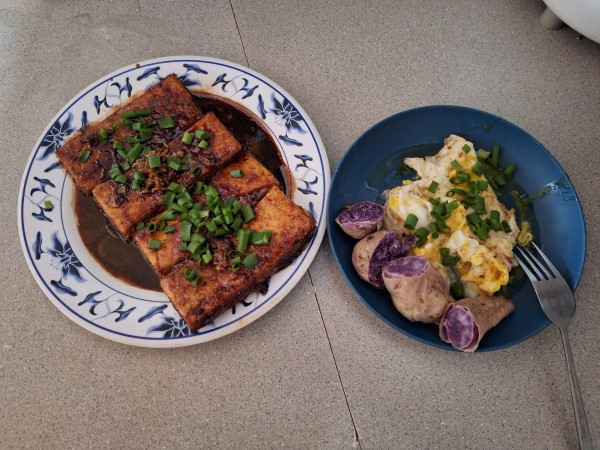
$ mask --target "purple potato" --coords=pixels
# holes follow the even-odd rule
[[[390,294],[395,307],[401,314],[409,320],[430,323],[434,322],[441,317],[450,300],[449,293],[449,283],[436,269],[431,266],[426,258],[421,256],[408,256],[391,261],[384,267],[382,275],[385,286]]]
[[[345,233],[356,239],[361,239],[380,228],[384,215],[384,209],[381,205],[368,201],[363,201],[352,205],[340,213],[335,220]]]
[[[360,278],[370,283],[377,288],[383,289],[384,285],[382,274],[383,266],[392,260],[408,254],[415,240],[412,234],[402,236],[401,240],[397,239],[395,232],[387,232],[382,230],[371,234],[362,239],[355,245],[352,256],[352,262]]]
[[[459,350],[467,352],[474,352],[487,331],[495,326],[515,309],[511,300],[501,297],[480,296],[473,298],[466,298],[450,304],[446,308],[439,325],[439,335],[442,340]]]

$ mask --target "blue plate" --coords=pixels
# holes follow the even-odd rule
[[[328,208],[328,234],[333,253],[341,272],[363,303],[380,318],[393,328],[419,341],[440,348],[453,349],[439,339],[437,326],[410,322],[396,311],[386,290],[378,290],[359,278],[352,265],[351,256],[355,240],[343,233],[334,220],[344,206],[363,200],[368,200],[383,203],[381,192],[402,182],[395,173],[405,157],[435,154],[442,147],[444,138],[452,134],[457,134],[472,142],[476,148],[490,149],[494,145],[501,145],[500,165],[515,163],[518,167],[514,179],[533,200],[530,210],[535,240],[563,275],[574,291],[579,281],[584,264],[586,240],[585,227],[580,203],[567,175],[551,154],[533,137],[517,126],[495,115],[467,107],[453,106],[427,106],[398,113],[383,120],[368,130],[350,147],[335,171],[330,190]],[[515,305],[515,311],[484,336],[478,351],[496,350],[524,341],[544,329],[549,323],[540,306],[530,283],[522,276],[509,283],[509,293]],[[514,207],[507,196],[501,199],[507,206]]]

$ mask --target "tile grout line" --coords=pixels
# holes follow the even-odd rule
[[[311,270],[307,270],[310,282],[313,288],[314,297],[321,317],[323,326],[326,336],[332,357],[336,370],[340,384],[351,420],[354,432],[354,438],[357,444],[359,449],[362,449],[358,431],[349,403],[342,380],[329,335],[321,309],[320,305],[317,298],[317,295],[310,271]]]
[[[246,62],[247,66],[250,68],[249,60],[246,52],[241,33],[238,23],[236,15],[233,7],[232,0],[229,0],[230,7],[231,9],[238,34]]]

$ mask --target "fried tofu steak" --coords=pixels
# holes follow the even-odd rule
[[[253,206],[273,187],[279,187],[279,182],[251,153],[245,153],[234,162],[227,165],[206,182],[215,188],[222,199],[236,198],[242,205],[249,204]],[[168,220],[164,224],[168,232],[155,225],[161,221],[161,213],[148,221],[144,228],[134,233],[134,241],[146,259],[151,265],[159,276],[165,275],[176,265],[189,257],[189,251],[180,248],[182,241],[180,237],[181,226],[179,217],[175,220]],[[158,240],[162,243],[159,249],[153,249],[149,247],[151,240]],[[205,201],[204,195],[197,195],[192,197],[195,202],[201,202]],[[211,239],[210,233],[205,233],[205,238]],[[218,251],[213,250],[213,255],[217,255]]]
[[[137,177],[141,180],[139,190],[132,189],[117,180],[109,180],[95,187],[92,194],[100,208],[117,230],[126,240],[130,239],[134,227],[141,221],[163,209],[162,198],[171,182],[189,186],[199,179],[204,179],[241,152],[242,146],[237,140],[212,112],[207,114],[188,129],[167,144],[150,149],[131,162],[131,168],[123,175],[130,179]]]
[[[211,261],[199,269],[196,261],[189,261],[161,279],[161,286],[182,318],[191,329],[197,330],[208,324],[215,318],[245,298],[252,292],[263,290],[266,283],[272,275],[289,265],[308,243],[312,238],[316,230],[315,221],[305,210],[295,204],[277,187],[273,187],[257,204],[254,210],[254,219],[244,224],[243,229],[259,232],[270,231],[270,237],[267,243],[249,244],[239,257],[245,261],[250,260],[248,264],[240,264],[237,271],[231,267],[219,269]],[[237,246],[241,238],[235,237],[232,242]]]
[[[160,82],[132,101],[100,122],[92,124],[84,131],[74,136],[56,151],[56,155],[78,186],[86,195],[90,195],[95,187],[108,178],[110,170],[117,161],[117,152],[119,144],[140,143],[151,146],[159,145],[168,142],[202,117],[202,113],[195,104],[193,98],[176,75],[169,75]],[[142,133],[132,127],[132,118],[142,118],[143,128],[150,131]]]

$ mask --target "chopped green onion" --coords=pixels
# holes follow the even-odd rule
[[[486,213],[485,204],[483,197],[477,197],[475,200],[475,210],[478,214],[483,215]]]
[[[244,229],[240,229],[238,233],[237,240],[238,238],[238,244],[236,250],[241,253],[245,252],[249,242],[249,240],[251,236],[251,230]]]
[[[108,135],[107,131],[103,128],[101,128],[98,132],[98,134],[100,141],[102,144],[106,144],[108,141]]]
[[[186,266],[182,272],[185,279],[195,286],[198,284],[200,277],[200,273],[195,270],[191,269],[190,267]]]
[[[506,220],[503,220],[501,223],[503,229],[505,233],[510,233],[512,230],[510,226]]]
[[[44,208],[49,211],[51,211],[53,208],[53,203],[49,200],[45,200],[44,203]]]
[[[465,293],[463,284],[459,281],[456,282],[451,284],[450,288],[452,295],[456,298],[464,298]]]
[[[432,181],[428,188],[428,191],[432,193],[435,193],[439,185],[440,184],[435,181]]]
[[[168,205],[173,201],[175,197],[175,193],[171,191],[167,191],[164,196],[163,199],[162,204],[164,205]]]
[[[241,208],[241,212],[243,217],[244,222],[246,223],[252,220],[255,216],[253,211],[250,205],[246,204]]]
[[[184,192],[185,191],[185,187],[183,185],[173,182],[171,182],[167,188],[167,191],[171,191],[177,193],[175,194],[180,194]]]
[[[130,119],[139,117],[143,117],[151,115],[152,111],[151,109],[142,109],[140,110],[133,110],[123,113],[120,117],[120,119]]]
[[[244,174],[242,169],[235,169],[237,170],[232,170],[230,173],[231,177],[238,178],[244,177],[243,176]]]
[[[181,140],[182,143],[186,145],[190,145],[193,141],[194,136],[193,134],[186,131],[183,136]]]
[[[191,235],[192,223],[191,223],[187,221],[182,221],[180,227],[180,238],[182,241],[189,242],[191,239]]]
[[[159,154],[153,154],[149,156],[148,157],[148,163],[150,168],[159,168],[161,165],[161,159]]]
[[[499,174],[494,177],[494,180],[498,187],[502,187],[506,185],[506,181],[504,177],[501,175]]]
[[[483,174],[485,166],[480,162],[478,160],[475,165],[471,168],[472,172],[480,176]]]
[[[425,228],[418,228],[414,233],[415,236],[420,239],[426,238],[430,233],[430,231]]]
[[[167,159],[167,166],[172,169],[176,170],[180,170],[181,162],[180,158],[173,156],[168,156]]]
[[[484,161],[486,161],[490,155],[491,153],[482,149],[478,149],[476,153],[479,160]]]
[[[439,237],[439,233],[436,221],[429,224],[429,229],[431,233],[431,235],[433,239],[437,239]]]
[[[191,170],[192,175],[199,175],[201,173],[202,169],[201,167],[197,166],[195,168],[194,166]]]
[[[149,242],[148,247],[150,249],[157,250],[159,249],[161,245],[161,241],[157,239],[153,239]]]
[[[143,149],[143,145],[139,143],[136,143],[127,153],[127,158],[130,162],[134,162],[138,157],[141,153]]]
[[[410,212],[407,217],[404,223],[404,228],[408,229],[409,230],[414,230],[418,221],[418,217]]]
[[[492,149],[491,155],[491,159],[490,163],[494,168],[498,168],[499,158],[500,147],[498,145],[494,145]]]
[[[481,224],[481,219],[479,215],[475,212],[474,212],[467,215],[466,218],[469,223],[475,226],[477,226],[480,222]]]
[[[484,132],[488,132],[491,129],[492,125],[490,124],[484,124],[483,127],[482,126]]]
[[[457,208],[458,208],[458,202],[454,201],[450,201],[452,202],[448,202],[445,204],[445,208],[448,214],[449,213],[450,213]]]
[[[90,151],[92,150],[83,150],[79,156],[78,161],[81,163],[83,163],[87,161],[92,152]]]
[[[123,143],[121,141],[117,140],[113,141],[113,149],[122,149],[123,147]]]
[[[199,144],[198,142],[198,147],[203,148],[201,149],[205,149],[207,148],[209,144],[208,141],[204,140],[200,140]]]
[[[175,225],[166,225],[164,229],[165,234],[170,234],[174,232],[175,230]]]
[[[486,240],[489,236],[488,229],[483,226],[478,226],[475,231],[479,238],[483,240]]]
[[[127,176],[121,174],[117,176],[116,176],[114,180],[115,182],[123,184],[127,182],[128,180]]]
[[[248,253],[242,261],[241,264],[245,266],[249,269],[253,268],[258,264],[258,260],[254,254],[250,253]]]
[[[212,255],[211,255],[210,251],[208,251],[202,255],[202,259],[204,263],[204,264],[208,264],[212,259]]]
[[[442,257],[451,255],[450,254],[450,249],[446,247],[442,247],[441,249],[440,247],[440,254]]]
[[[144,128],[139,131],[141,141],[147,141],[151,139],[153,135],[153,133],[152,129],[148,128]]]
[[[265,245],[269,243],[271,232],[270,230],[266,230],[261,232],[253,231],[252,233],[251,240],[251,244],[254,245]]]
[[[161,214],[161,218],[165,220],[173,220],[177,217],[179,213],[176,211],[172,209],[167,209]]]
[[[451,162],[451,166],[455,169],[458,170],[462,169],[462,165],[456,160],[454,160]]]
[[[462,149],[465,153],[469,153],[471,151],[471,147],[467,144],[464,144],[462,148]]]
[[[441,199],[440,197],[432,198],[434,197],[430,198],[429,197],[428,201],[435,206],[439,205],[441,201]]]
[[[460,260],[459,256],[453,256],[447,255],[449,256],[442,256],[441,260],[441,264],[444,266],[452,266],[456,265],[459,261]]]
[[[200,140],[207,140],[209,137],[210,136],[208,132],[205,131],[200,129],[195,131],[195,136]]]
[[[508,165],[503,169],[503,173],[505,177],[509,178],[512,176],[516,169],[517,168],[515,164],[513,163],[512,163]]]
[[[173,128],[175,126],[174,122],[172,118],[168,116],[165,116],[158,119],[158,124],[161,129]]]

